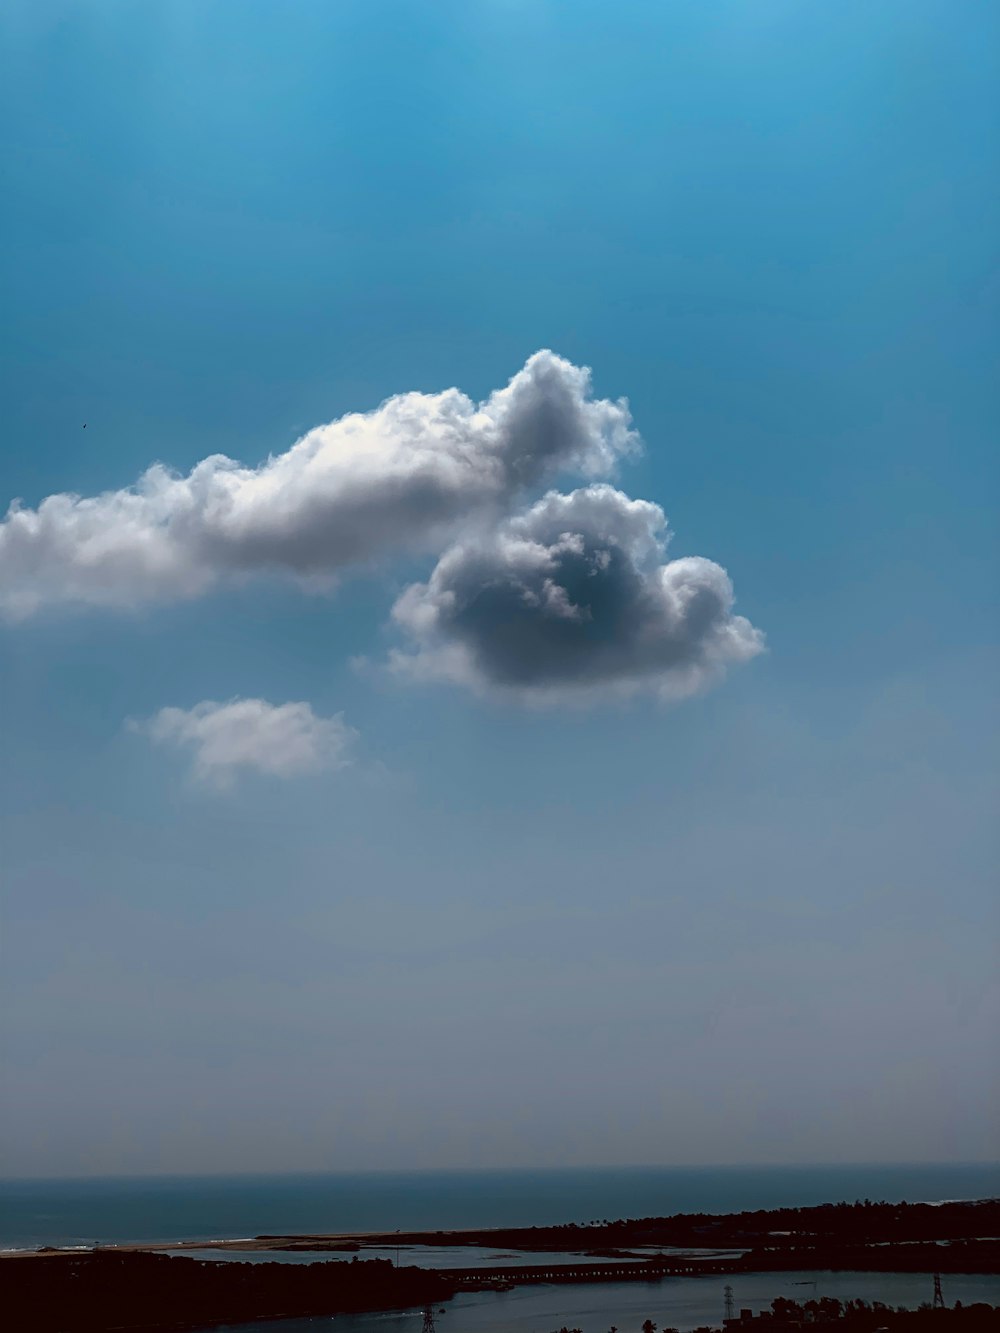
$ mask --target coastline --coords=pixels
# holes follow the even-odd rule
[[[1000,1199],[985,1199],[906,1204],[843,1202],[815,1207],[718,1214],[701,1213],[552,1226],[459,1228],[427,1230],[361,1230],[275,1234],[212,1239],[184,1238],[152,1242],[130,1241],[93,1245],[45,1246],[0,1251],[3,1259],[143,1254],[289,1254],[330,1255],[330,1259],[375,1258],[371,1251],[409,1250],[460,1250],[475,1247],[569,1257],[597,1262],[604,1260],[688,1263],[703,1271],[737,1271],[749,1264],[770,1271],[796,1271],[804,1267],[870,1267],[871,1262],[884,1263],[887,1271],[923,1262],[941,1270],[993,1273],[1000,1270]],[[421,1266],[419,1254],[406,1257],[428,1271],[437,1271],[433,1261]]]
[[[829,1200],[952,1201],[1000,1196],[1000,1162],[905,1164],[852,1163],[791,1166],[518,1168],[397,1170],[185,1175],[9,1178],[0,1181],[0,1247],[26,1249],[42,1245],[143,1244],[254,1238],[260,1234],[319,1235],[522,1227],[596,1218],[639,1218],[667,1214],[714,1214],[820,1205]]]
[[[428,1308],[457,1300],[501,1301],[514,1287],[536,1289],[519,1297],[544,1306],[555,1289],[568,1294],[603,1286],[607,1305],[621,1306],[627,1293],[645,1293],[665,1282],[664,1294],[686,1283],[777,1288],[815,1287],[818,1275],[839,1273],[877,1293],[907,1280],[910,1292],[944,1273],[965,1293],[1000,1274],[1000,1227],[1000,1199],[937,1205],[858,1202],[725,1215],[699,1214],[526,1228],[472,1228],[426,1231],[344,1231],[100,1246],[91,1249],[43,1247],[33,1252],[8,1253],[3,1277],[15,1306],[31,1316],[21,1326],[57,1333],[71,1327],[98,1333],[117,1333],[124,1328],[201,1329],[242,1323],[247,1330],[269,1319],[308,1319]],[[302,1254],[298,1261],[276,1262],[281,1253]]]

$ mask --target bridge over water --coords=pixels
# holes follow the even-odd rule
[[[669,1276],[718,1275],[738,1271],[741,1260],[685,1260],[672,1258],[640,1261],[596,1260],[587,1263],[524,1265],[491,1268],[447,1269],[437,1270],[442,1277],[464,1288],[487,1287],[502,1283],[515,1285],[549,1283],[607,1282],[616,1281],[641,1281],[654,1282]]]

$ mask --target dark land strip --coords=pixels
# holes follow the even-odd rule
[[[84,1253],[53,1250],[12,1257],[0,1267],[2,1309],[14,1318],[13,1326],[48,1333],[110,1333],[117,1330],[178,1329],[263,1319],[435,1306],[460,1291],[536,1283],[655,1281],[672,1276],[828,1270],[1000,1274],[1000,1200],[939,1206],[858,1203],[723,1216],[700,1215],[597,1223],[581,1226],[428,1233],[386,1233],[364,1237],[365,1245],[487,1245],[570,1253],[590,1250],[591,1262],[506,1266],[501,1259],[489,1267],[459,1269],[401,1268],[384,1259],[327,1261],[305,1264],[214,1262],[118,1247]],[[740,1249],[739,1256],[669,1254],[638,1260],[626,1248],[639,1244]],[[346,1242],[334,1237],[258,1238],[258,1248],[333,1248]]]
[[[607,1254],[642,1247],[760,1251],[845,1244],[892,1245],[921,1242],[975,1243],[1000,1236],[1000,1199],[935,1204],[858,1201],[791,1209],[761,1210],[731,1214],[689,1214],[528,1227],[369,1233],[362,1235],[333,1235],[259,1236],[252,1241],[222,1242],[228,1247],[250,1249],[359,1251],[363,1249],[421,1245],[440,1247],[478,1246],[530,1251]]]

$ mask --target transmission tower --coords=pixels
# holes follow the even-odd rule
[[[940,1274],[934,1274],[934,1282],[933,1309],[944,1309],[945,1307],[942,1291]]]
[[[732,1286],[727,1284],[724,1289],[725,1319],[728,1321],[734,1319],[734,1298]]]
[[[432,1307],[428,1305],[423,1312],[423,1318],[422,1333],[436,1333],[435,1327],[434,1314]]]

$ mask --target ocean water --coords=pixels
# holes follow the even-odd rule
[[[1000,1164],[588,1169],[354,1173],[246,1177],[0,1181],[0,1248],[252,1237],[258,1234],[536,1225],[596,1219],[808,1205],[860,1198],[915,1201],[1000,1196]]]

